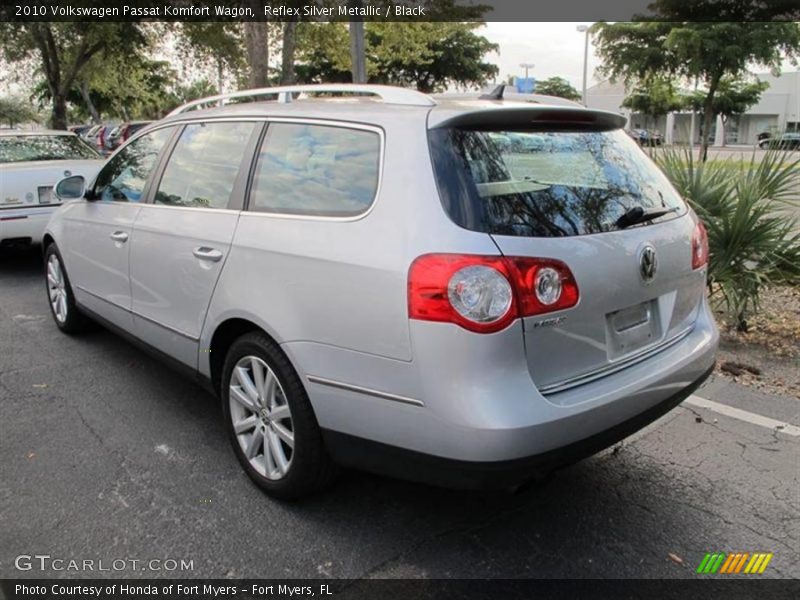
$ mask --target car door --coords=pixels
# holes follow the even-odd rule
[[[75,202],[65,208],[62,251],[78,303],[114,324],[128,331],[133,328],[129,274],[129,249],[133,223],[141,207],[148,183],[154,172],[160,153],[175,130],[174,126],[156,130],[132,142],[107,163],[98,174],[86,200]]]
[[[130,261],[132,305],[136,335],[148,344],[193,368],[197,366],[198,342],[209,302],[229,251],[238,220],[253,154],[263,124],[251,121],[229,121],[191,122],[181,131],[164,165],[148,201],[137,214],[133,229]]]

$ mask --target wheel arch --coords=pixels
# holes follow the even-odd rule
[[[41,246],[43,256],[47,249],[50,245],[55,243],[55,240],[51,233],[45,232],[43,236]]]
[[[259,332],[267,336],[281,351],[296,371],[300,372],[294,360],[283,349],[280,342],[269,328],[247,316],[229,316],[217,324],[214,328],[206,348],[200,348],[202,364],[202,352],[208,352],[208,368],[213,388],[218,394],[221,390],[221,381],[223,368],[228,351],[235,340],[250,332]]]

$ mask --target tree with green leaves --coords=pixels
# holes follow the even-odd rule
[[[222,89],[226,74],[237,80],[246,67],[246,59],[243,40],[244,35],[242,23],[236,22],[205,22],[188,21],[178,24],[177,31],[177,48],[185,58],[191,57],[196,65],[215,71],[218,89]]]
[[[691,9],[698,14],[730,15],[731,21],[699,22],[659,21],[608,23],[599,23],[593,26],[597,50],[604,63],[600,70],[613,79],[622,79],[630,87],[657,77],[672,77],[702,82],[705,92],[703,103],[703,131],[709,131],[712,123],[714,99],[724,78],[743,75],[750,65],[762,65],[777,71],[786,56],[794,58],[800,50],[800,29],[795,22],[745,22],[732,20],[739,17],[746,18],[743,6],[751,4],[733,0],[695,0]],[[674,0],[656,0],[652,6],[659,18],[676,19],[686,11],[685,2],[678,3]],[[700,152],[702,160],[706,159],[708,140],[704,134]]]
[[[623,100],[622,106],[629,109],[633,112],[644,115],[646,128],[650,117],[657,119],[670,113],[680,110],[683,106],[682,98],[678,94],[672,81],[664,78],[653,78],[637,85]]]
[[[483,60],[486,53],[497,50],[497,46],[476,33],[480,23],[419,22],[407,23],[367,22],[365,29],[367,78],[370,83],[410,86],[425,92],[441,91],[450,86],[480,86],[497,75],[497,66]],[[298,27],[298,77],[304,82],[351,82],[348,27],[342,23],[301,23]]]
[[[555,76],[544,80],[536,82],[536,93],[539,94],[554,96],[576,101],[581,100],[581,94],[565,79],[561,77]]]
[[[14,97],[0,97],[0,122],[6,124],[10,127],[14,127],[19,124],[32,121],[39,122],[39,116],[29,103],[22,99]]]
[[[730,117],[743,114],[758,102],[763,92],[769,88],[769,83],[757,80],[749,81],[741,77],[725,77],[720,82],[711,107],[713,119],[718,115],[723,117],[723,124],[727,124]],[[684,105],[691,110],[703,113],[705,106],[705,91],[699,90],[686,95],[684,99]]]
[[[51,127],[58,129],[67,129],[67,97],[84,72],[93,57],[103,52],[110,51],[123,45],[128,53],[134,54],[146,44],[146,39],[138,23],[128,22],[1,22],[0,27],[0,46],[4,59],[10,63],[23,63],[29,60],[31,53],[36,55],[39,69],[45,81],[52,104],[50,122]]]

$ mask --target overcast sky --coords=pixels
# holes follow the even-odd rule
[[[499,45],[499,51],[486,56],[486,60],[499,66],[498,80],[504,81],[508,75],[524,76],[524,68],[520,67],[520,63],[531,63],[535,65],[530,71],[530,76],[540,80],[555,76],[565,77],[579,92],[582,85],[583,55],[585,34],[575,30],[578,25],[590,25],[590,22],[512,22],[490,22],[476,32]],[[600,63],[590,42],[589,49],[588,86],[600,81],[595,72]],[[787,61],[783,67],[785,71],[794,71],[798,68]],[[0,82],[7,86],[11,83],[5,78],[0,65]],[[11,93],[20,93],[19,86],[11,84]],[[188,74],[186,69],[181,69],[176,65],[178,71]]]
[[[487,60],[498,65],[500,69],[499,79],[503,80],[509,75],[524,76],[524,69],[518,66],[522,63],[532,63],[536,66],[528,74],[537,79],[546,79],[553,76],[560,76],[565,78],[580,91],[582,85],[583,59],[585,34],[577,32],[576,27],[581,24],[591,25],[591,23],[569,22],[557,23],[513,23],[491,22],[478,31],[487,38],[500,46],[499,52],[487,56]],[[599,63],[590,42],[588,79],[590,87],[595,81],[594,72]]]

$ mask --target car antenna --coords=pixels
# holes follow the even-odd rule
[[[501,84],[497,86],[490,92],[479,96],[479,100],[503,100],[504,91],[507,84]]]

